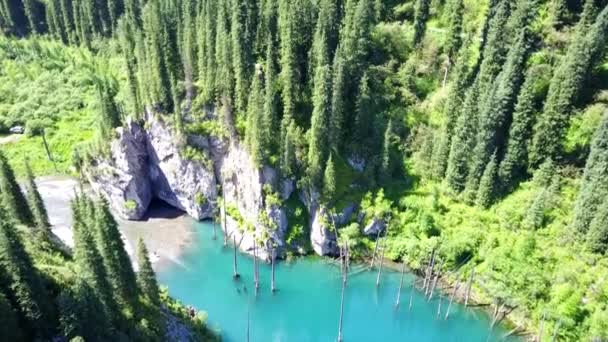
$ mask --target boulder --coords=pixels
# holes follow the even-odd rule
[[[337,227],[345,225],[351,218],[357,208],[357,204],[348,204],[345,208],[338,212],[333,214],[330,214],[325,207],[321,206],[315,210],[311,219],[311,243],[314,251],[319,255],[334,255],[338,254],[337,237],[336,232],[331,229],[334,222]]]
[[[364,227],[363,232],[366,236],[374,238],[379,234],[377,233],[384,231],[386,225],[384,220],[380,219],[373,219]]]

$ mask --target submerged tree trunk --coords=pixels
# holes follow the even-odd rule
[[[271,251],[271,292],[274,293],[276,289],[275,286],[275,259],[274,246]]]
[[[442,261],[439,266],[431,287],[430,292],[428,299],[429,301],[432,300],[433,294],[434,296],[434,291],[436,287],[438,281],[441,274],[441,270],[443,266],[443,261]]]
[[[386,247],[386,242],[388,231],[389,226],[387,224],[383,242],[381,259],[380,260],[380,264],[379,269],[377,275],[376,283],[376,287],[379,287],[381,274],[383,266],[384,259]]]
[[[432,277],[435,261],[435,250],[433,250],[432,253],[430,262],[426,272],[423,287],[425,294],[425,298],[428,294],[428,291]]]
[[[400,282],[398,290],[396,302],[394,306],[398,308],[400,304],[400,299],[403,282],[404,271],[405,267],[405,263],[403,262],[402,261],[401,275]]]
[[[381,231],[379,230],[377,234],[376,239],[374,251],[372,257],[372,259],[370,265],[370,269],[373,268],[375,260],[375,256],[376,256],[379,245],[379,239],[380,233]]]
[[[446,313],[445,318],[446,321],[449,317],[450,312],[453,301],[459,289],[460,283],[460,279],[458,279],[453,292],[452,292]]]
[[[227,210],[226,205],[226,198],[225,185],[223,175],[222,176],[222,191],[223,211],[223,219],[222,221],[224,233],[224,246],[226,246],[228,242],[227,222],[226,219],[227,218],[226,214]],[[236,266],[236,262],[235,260],[235,264]],[[236,276],[236,271],[235,274]]]
[[[439,319],[441,314],[442,303],[443,299],[443,294],[440,294],[440,296],[439,300],[437,313],[436,318]]]
[[[416,278],[414,277],[412,281],[411,289],[410,294],[410,298],[408,310],[411,310],[413,303],[413,294],[414,296]]]
[[[347,282],[347,272],[345,268],[343,266],[342,285],[341,297],[340,312],[339,323],[338,336],[337,340],[338,342],[342,342],[343,340],[342,332],[343,320],[344,306],[345,294],[345,290]],[[344,257],[346,257],[348,253],[348,245],[346,242],[345,245],[344,252],[342,253]]]
[[[468,303],[470,295],[472,285],[473,281],[474,273],[475,273],[474,269],[473,269],[469,278],[467,285],[465,299],[465,304],[464,302],[465,307],[468,306]]]
[[[235,279],[240,277],[239,273],[238,275],[237,264],[237,251],[236,236],[237,235],[233,234],[233,276]]]
[[[254,260],[253,264],[254,270],[254,277],[255,295],[257,296],[259,288],[259,283],[257,267],[257,242],[255,242],[255,236],[254,239],[254,246],[253,248],[254,252],[253,256]]]

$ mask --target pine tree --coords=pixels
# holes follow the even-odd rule
[[[218,96],[222,99],[222,103],[225,105],[227,101],[231,101],[234,89],[234,82],[233,57],[232,42],[230,38],[230,21],[229,0],[219,0],[217,3],[217,18],[215,44],[215,55],[216,64],[215,85]]]
[[[153,304],[160,307],[160,298],[158,285],[154,271],[150,262],[147,249],[141,237],[138,241],[137,250],[137,257],[139,265],[139,270],[137,274],[137,282],[142,294]]]
[[[199,39],[204,36],[204,41],[201,46],[199,56],[199,77],[201,85],[201,94],[203,102],[206,103],[212,102],[215,98],[216,70],[217,70],[216,53],[216,37],[217,1],[211,1],[207,0],[204,4],[204,14],[202,20],[199,19],[199,24],[204,26],[204,34],[200,34]]]
[[[547,157],[555,159],[561,156],[561,143],[568,126],[573,107],[581,92],[588,74],[596,64],[601,62],[604,50],[604,42],[608,33],[608,6],[600,13],[592,26],[588,27],[588,18],[584,14],[579,24],[566,54],[557,68],[551,81],[543,112],[535,126],[530,155],[530,160],[533,166],[537,166]]]
[[[253,38],[250,31],[247,26],[248,22],[248,18],[247,14],[250,1],[233,0],[231,11],[231,29],[233,65],[235,80],[234,88],[235,96],[235,106],[237,111],[246,111],[247,95],[249,88],[250,71],[253,67],[252,62]]]
[[[464,188],[467,177],[468,166],[468,160],[473,147],[474,129],[476,125],[477,115],[477,102],[479,95],[478,85],[479,79],[476,79],[474,83],[467,92],[466,98],[458,120],[454,129],[454,134],[451,140],[451,144],[446,173],[446,180],[449,187],[456,192],[461,192]]]
[[[263,85],[264,81],[260,65],[256,66],[257,70],[254,76],[249,94],[249,98],[247,112],[247,127],[245,141],[252,156],[254,163],[258,166],[262,166],[266,159],[268,149],[265,143],[269,140],[264,136],[267,131],[263,117],[264,113],[264,92]]]
[[[448,6],[447,10],[448,20],[448,32],[446,36],[446,40],[444,45],[444,49],[450,61],[453,61],[461,47],[462,43],[462,38],[461,38],[463,27],[464,5],[464,0],[448,0]]]
[[[103,305],[93,288],[81,277],[77,277],[74,284],[60,293],[56,300],[60,315],[60,329],[64,336],[73,341],[80,337],[86,341],[113,340],[112,327],[104,310],[100,310]]]
[[[51,234],[49,219],[44,203],[36,185],[33,173],[28,160],[27,157],[25,162],[26,178],[27,201],[33,215],[33,218],[37,231],[43,240],[48,240]]]
[[[599,206],[598,210],[590,224],[588,232],[586,236],[587,243],[593,252],[607,254],[608,252],[608,201],[605,197],[601,206]]]
[[[535,230],[541,227],[545,220],[545,210],[548,193],[548,190],[545,188],[541,188],[537,193],[532,203],[528,209],[524,218],[523,222],[524,228]]]
[[[100,308],[108,319],[115,326],[119,321],[119,311],[118,306],[113,297],[112,292],[112,287],[109,282],[103,259],[96,245],[93,233],[95,232],[94,226],[88,225],[87,215],[91,215],[88,207],[92,206],[91,201],[83,195],[78,195],[72,202],[72,211],[74,243],[73,254],[82,279],[92,288],[95,295],[99,299],[102,304]]]
[[[330,202],[335,200],[336,193],[337,189],[337,183],[335,165],[333,158],[333,153],[330,153],[329,158],[326,165],[324,173],[323,182],[323,195],[326,202]]]
[[[338,10],[336,0],[321,0],[319,3],[319,12],[314,35],[312,47],[310,51],[311,57],[311,69],[315,71],[317,67],[327,65],[332,61],[335,49],[338,42],[338,25],[337,21]]]
[[[527,26],[534,15],[534,9],[529,1],[523,0],[514,15],[520,22],[521,26],[515,44],[509,52],[503,69],[497,77],[485,99],[485,103],[481,107],[478,124],[476,140],[476,145],[473,151],[472,158],[468,174],[467,191],[471,193],[476,191],[485,166],[489,161],[494,150],[502,151],[505,138],[502,132],[506,131],[510,122],[517,95],[519,91],[523,77],[529,48],[529,30]]]
[[[0,191],[2,199],[2,204],[13,218],[22,224],[29,226],[33,226],[34,222],[32,213],[28,205],[25,197],[15,178],[14,173],[6,157],[2,151],[0,151]]]
[[[525,81],[518,96],[511,124],[509,130],[505,153],[499,168],[499,177],[502,189],[506,191],[510,190],[517,182],[525,177],[527,172],[526,170],[528,163],[528,149],[532,136],[532,128],[538,100],[535,93],[535,89],[538,80],[543,78],[540,73],[546,71],[541,68],[532,68],[527,74]]]
[[[0,322],[3,322],[0,325],[0,335],[7,341],[19,341],[24,340],[22,331],[18,324],[18,317],[16,312],[4,294],[0,291]]]
[[[582,233],[586,233],[592,220],[593,220],[601,203],[608,195],[608,164],[608,111],[603,116],[602,123],[598,128],[591,146],[591,150],[587,160],[577,200],[575,205],[572,225],[575,230]]]
[[[309,143],[308,158],[309,176],[313,185],[320,186],[322,179],[322,173],[325,167],[325,163],[328,152],[328,129],[329,117],[331,113],[331,71],[329,65],[317,66],[314,82],[313,101],[313,112],[311,120],[311,128],[309,134]]]
[[[136,278],[130,262],[129,256],[126,251],[117,224],[110,211],[108,204],[105,199],[101,199],[95,204],[95,209],[93,214],[96,225],[96,236],[97,246],[101,254],[109,282],[112,286],[114,297],[116,301],[131,310],[135,310],[137,295]]]
[[[426,22],[429,16],[431,0],[416,0],[415,9],[414,28],[413,45],[416,46],[423,40],[426,29]]]
[[[9,218],[4,207],[0,206],[0,290],[5,291],[8,299],[16,310],[19,318],[23,323],[22,327],[30,339],[38,338],[42,339],[50,337],[51,329],[54,324],[54,314],[51,307],[51,303],[40,276],[18,235],[16,229]]]
[[[265,146],[268,148],[270,155],[274,155],[279,149],[277,142],[273,137],[280,128],[279,117],[279,106],[280,96],[278,93],[278,83],[276,78],[277,72],[275,48],[272,36],[268,37],[266,56],[265,71],[265,88],[264,93],[265,95],[263,113],[263,126],[264,130],[262,134]]]
[[[294,26],[298,20],[295,17],[295,9],[290,0],[279,0],[278,12],[279,16],[278,22],[280,42],[280,70],[281,90],[283,106],[283,115],[281,123],[281,140],[283,145],[287,145],[286,137],[286,133],[293,120],[295,119],[295,111],[297,96],[299,93],[299,88],[296,49],[297,46]]]
[[[329,141],[330,149],[334,151],[341,151],[343,146],[345,137],[344,130],[345,123],[344,122],[346,114],[345,111],[345,93],[346,89],[345,85],[346,79],[344,60],[337,53],[334,58],[333,67],[332,94],[331,113],[329,125],[332,133],[329,137]]]
[[[482,176],[480,182],[479,188],[477,192],[477,205],[483,208],[487,208],[493,203],[495,195],[497,166],[496,153],[494,153],[491,158],[489,162],[486,166]]]

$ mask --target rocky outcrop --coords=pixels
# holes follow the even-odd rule
[[[287,217],[285,211],[278,203],[278,195],[276,190],[281,182],[275,169],[267,166],[260,168],[254,164],[250,155],[238,142],[232,142],[223,156],[215,161],[218,166],[218,178],[222,180],[223,192],[228,210],[226,214],[226,231],[229,236],[239,244],[240,249],[253,255],[254,249],[254,242],[257,241],[257,255],[263,259],[269,259],[271,251],[275,250],[275,255],[282,255],[285,245],[285,236],[288,226]],[[231,212],[231,208],[239,209],[237,213]],[[225,213],[222,208],[222,218]],[[240,217],[232,217],[236,214]]]
[[[85,173],[88,177],[89,182],[97,193],[103,193],[108,199],[116,213],[127,219],[139,219],[143,217],[152,199],[152,193],[148,176],[147,133],[136,123],[130,121],[116,130],[117,137],[110,145],[111,157],[93,161],[93,168],[89,168]]]
[[[373,219],[363,228],[363,233],[367,236],[375,238],[380,232],[384,231],[386,225],[384,220],[380,219]]]
[[[217,192],[213,164],[205,165],[204,161],[212,162],[205,150],[197,149],[197,157],[203,160],[191,160],[184,157],[175,141],[179,138],[172,134],[170,127],[157,120],[149,119],[147,146],[149,176],[154,196],[177,208],[181,209],[197,220],[213,217]],[[203,141],[204,137],[198,137]]]
[[[106,196],[116,212],[123,218],[135,220],[143,218],[152,199],[158,198],[177,208],[183,210],[196,219],[212,218],[217,194],[216,183],[213,166],[186,158],[180,149],[180,138],[173,133],[170,126],[162,122],[157,116],[149,114],[147,119],[148,129],[144,130],[138,123],[129,120],[124,127],[116,128],[117,137],[110,145],[111,154],[109,158],[104,158],[94,161],[93,165],[84,171],[95,191]],[[204,151],[198,157],[205,158]]]
[[[312,214],[311,222],[311,244],[315,252],[319,255],[334,255],[338,254],[337,237],[336,231],[332,227],[338,227],[345,225],[351,218],[358,206],[354,204],[350,204],[340,211],[335,213],[330,213],[325,207],[321,206],[317,207]]]

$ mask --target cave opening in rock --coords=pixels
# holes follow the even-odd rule
[[[187,215],[186,212],[169,204],[166,202],[158,198],[153,198],[149,205],[143,218],[141,219],[144,221],[151,219],[174,219],[184,215]]]

